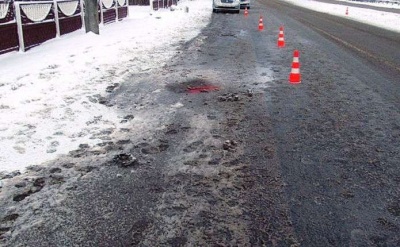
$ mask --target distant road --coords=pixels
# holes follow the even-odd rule
[[[400,14],[400,9],[396,9],[383,7],[373,6],[372,5],[360,4],[350,2],[331,0],[314,0],[316,1],[325,3],[342,5],[355,7],[371,9],[376,10],[393,13],[397,13]]]

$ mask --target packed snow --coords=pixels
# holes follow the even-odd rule
[[[348,7],[344,5],[323,3],[313,0],[282,0],[290,3],[320,12],[325,13],[332,15],[341,16],[353,20],[380,27],[391,31],[400,32],[400,14],[368,9],[364,8],[352,7]],[[386,3],[375,3],[385,7]],[[347,9],[348,15],[345,14]]]
[[[211,0],[202,0],[188,1],[182,0],[172,11],[164,9],[154,12],[148,7],[130,6],[130,16],[123,21],[100,27],[100,36],[92,33],[85,34],[84,29],[47,42],[24,53],[16,52],[0,55],[0,171],[24,170],[27,166],[44,163],[78,148],[80,144],[94,145],[102,141],[102,133],[110,129],[122,128],[127,124],[118,109],[98,103],[107,95],[107,88],[123,83],[133,74],[147,73],[163,65],[173,56],[177,54],[180,42],[185,42],[197,36],[211,20],[212,10]],[[327,4],[309,0],[298,1],[292,0],[284,0],[312,9],[376,25],[400,32],[399,14],[390,13],[351,7],[348,16],[344,15],[346,6]],[[185,11],[187,5],[189,12]]]
[[[346,2],[350,2],[355,4],[366,5],[374,6],[378,7],[391,8],[396,9],[400,9],[400,1],[396,0],[374,1],[376,2],[370,1],[358,1],[342,0],[338,0],[336,1]]]

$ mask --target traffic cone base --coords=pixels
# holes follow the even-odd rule
[[[298,73],[291,73],[289,79],[290,83],[293,84],[300,84],[301,82],[301,75]]]

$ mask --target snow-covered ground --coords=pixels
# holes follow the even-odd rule
[[[375,2],[357,1],[343,0],[336,0],[338,1],[345,2],[349,2],[362,5],[367,5],[381,7],[389,8],[400,9],[400,1],[396,0],[389,0],[379,1],[379,0]]]
[[[41,164],[77,148],[81,144],[93,145],[103,141],[101,134],[110,129],[122,128],[126,125],[125,116],[116,109],[99,103],[107,94],[107,88],[113,88],[117,84],[124,83],[132,74],[147,73],[163,65],[178,52],[179,42],[184,42],[196,37],[211,20],[211,0],[181,0],[175,11],[164,10],[152,12],[149,7],[130,7],[130,17],[120,22],[100,27],[100,35],[85,34],[83,30],[50,41],[25,53],[14,52],[0,56],[0,171],[22,170],[29,165]],[[284,0],[309,8],[380,26],[400,32],[400,15],[358,8],[349,8],[349,16],[344,15],[346,7],[321,3],[309,0]],[[188,14],[184,10],[186,5],[190,8]]]
[[[72,150],[76,150],[80,144],[94,145],[105,140],[103,133],[111,129],[119,129],[130,123],[124,123],[124,115],[119,114],[118,109],[99,103],[107,94],[107,87],[113,87],[118,83],[122,83],[133,74],[148,72],[165,64],[177,51],[178,43],[187,41],[197,36],[203,27],[209,23],[212,11],[210,0],[184,1],[179,3],[175,11],[163,10],[152,12],[149,7],[130,7],[130,17],[120,22],[100,27],[100,35],[86,34],[83,30],[49,41],[38,47],[23,53],[16,52],[0,56],[0,171],[22,170],[29,165],[39,164],[54,159],[60,154],[65,154]],[[189,14],[184,11],[184,6],[189,6]]]
[[[357,21],[380,27],[386,29],[398,32],[400,32],[400,14],[386,12],[368,9],[364,8],[352,7],[348,7],[343,5],[333,4],[324,3],[313,0],[281,0],[310,9],[321,12],[333,15],[340,16]],[[386,3],[380,3],[379,6],[386,6]],[[346,15],[346,11],[348,8],[348,15]]]

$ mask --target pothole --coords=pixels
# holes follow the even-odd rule
[[[173,92],[176,93],[189,93],[194,94],[211,92],[213,91],[217,91],[221,88],[218,86],[213,84],[207,80],[203,79],[192,79],[187,81],[178,83],[173,83],[169,84],[166,86],[168,90]]]

